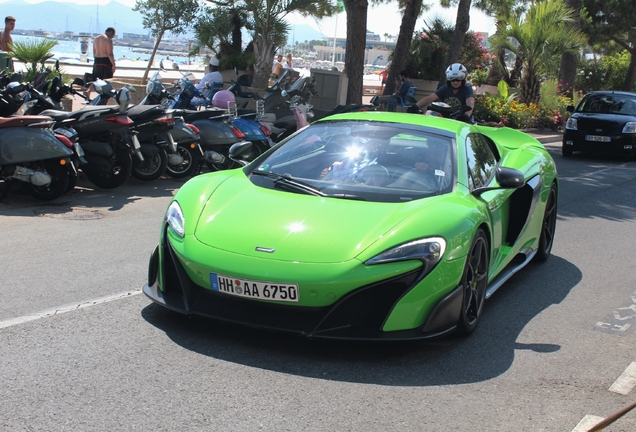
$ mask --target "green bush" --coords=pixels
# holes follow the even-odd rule
[[[630,54],[626,49],[621,52],[603,56],[600,60],[583,60],[579,63],[578,72],[575,81],[575,90],[585,93],[595,90],[621,90],[628,70],[630,59]],[[632,90],[636,92],[636,84]]]

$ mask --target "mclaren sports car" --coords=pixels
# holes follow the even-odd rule
[[[192,314],[252,327],[293,333],[312,338],[383,340],[432,338],[455,332],[468,336],[476,329],[488,298],[528,262],[548,260],[554,242],[559,185],[555,163],[542,144],[527,134],[512,129],[481,126],[436,117],[404,113],[362,112],[332,116],[313,123],[252,160],[250,142],[236,143],[230,150],[230,157],[242,163],[240,168],[195,176],[183,185],[173,198],[165,214],[157,246],[151,255],[145,293],[154,303],[184,314]]]

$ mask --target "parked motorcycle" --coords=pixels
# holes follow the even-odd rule
[[[131,175],[134,156],[139,162],[143,162],[143,156],[140,150],[141,146],[135,133],[129,133],[129,128],[133,125],[133,121],[125,114],[130,99],[128,91],[125,87],[116,93],[117,105],[87,106],[83,109],[72,112],[68,112],[50,108],[51,102],[46,103],[47,98],[38,98],[33,110],[41,110],[40,114],[52,117],[60,127],[67,121],[71,119],[73,128],[77,133],[79,142],[85,154],[86,164],[81,165],[81,169],[90,181],[98,187],[110,189],[122,185]],[[82,94],[67,86],[63,91],[68,91],[72,94],[84,97]],[[52,86],[49,92],[49,97],[53,95],[57,89]]]
[[[5,189],[1,196],[5,198],[13,182],[21,182],[26,188],[30,195],[38,199],[48,201],[59,197],[69,190],[69,184],[76,182],[77,172],[71,160],[73,144],[64,136],[54,134],[50,127],[55,123],[49,116],[16,116],[10,117],[20,106],[24,99],[25,84],[14,82],[0,91],[0,127],[0,178],[5,182]]]
[[[165,173],[177,179],[193,175],[203,154],[200,143],[199,129],[195,126],[185,122],[184,118],[178,115],[174,115],[175,111],[173,109],[174,128],[169,132],[173,140],[176,144],[176,154],[180,158],[174,158],[170,153],[168,156],[168,162]],[[147,95],[140,103],[140,105],[154,105],[161,104],[165,100],[169,100],[171,95],[163,85],[163,80],[158,70],[150,78],[146,86],[146,91]]]

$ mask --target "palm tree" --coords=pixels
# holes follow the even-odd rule
[[[255,61],[253,87],[265,87],[271,72],[272,64],[277,48],[283,46],[285,42],[285,36],[289,26],[285,21],[285,17],[293,12],[297,12],[304,16],[312,16],[319,19],[333,14],[336,10],[336,6],[329,0],[242,0],[238,1],[230,0],[206,0],[220,8],[240,8],[248,13],[253,24],[253,42]]]
[[[423,11],[428,10],[431,6],[423,4],[423,0],[400,0],[398,4],[402,13],[402,19],[396,45],[392,55],[392,62],[386,82],[387,82],[383,94],[390,94],[394,92],[396,87],[395,82],[400,71],[406,68],[407,60],[417,19]]]
[[[520,98],[522,103],[537,102],[540,96],[539,91],[540,87],[539,74],[543,72],[549,72],[554,75],[563,52],[576,52],[586,44],[586,37],[569,24],[574,18],[572,10],[566,7],[563,0],[540,0],[531,5],[527,13],[512,21],[495,36],[492,41],[495,49],[505,48],[513,52],[524,66],[520,86]]]
[[[16,40],[11,47],[11,51],[12,57],[25,64],[27,73],[24,78],[25,81],[29,82],[39,73],[43,71],[45,62],[53,56],[52,49],[59,43],[53,39],[29,39]]]

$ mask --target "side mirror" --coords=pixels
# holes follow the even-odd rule
[[[56,60],[55,63],[55,67],[56,71],[60,72],[59,71],[59,60]]]
[[[172,64],[172,68],[173,70],[177,70],[178,72],[179,68],[179,65],[177,63],[173,62]]]
[[[252,153],[252,143],[249,141],[243,141],[234,144],[230,147],[229,152],[229,158],[243,165],[246,165],[246,161],[249,161]]]
[[[576,108],[572,105],[568,105],[566,108],[567,111],[573,113],[575,109]]]
[[[164,59],[160,60],[159,66],[160,70],[165,70],[163,62],[163,60]]]
[[[495,178],[499,186],[491,187],[484,187],[476,188],[472,193],[473,195],[478,196],[487,191],[505,189],[516,189],[525,185],[525,179],[523,173],[516,169],[505,167],[497,166],[495,170]]]

